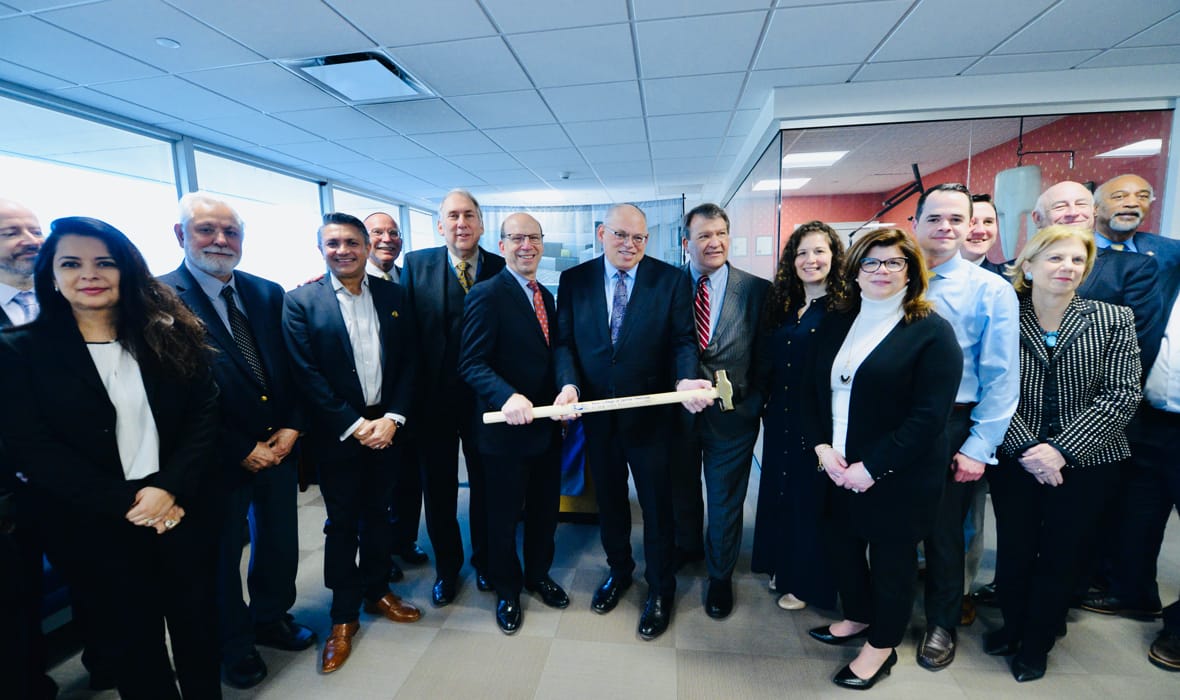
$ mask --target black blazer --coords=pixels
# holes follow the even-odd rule
[[[1151,256],[1105,249],[1099,249],[1092,270],[1076,291],[1077,296],[1117,305],[1127,306],[1133,310],[1142,366],[1150,367],[1155,359],[1167,320],[1162,308],[1163,302],[1160,292],[1161,278],[1156,260]]]
[[[447,247],[439,247],[407,253],[400,276],[400,284],[404,287],[408,305],[413,309],[417,329],[418,355],[421,359],[418,382],[419,397],[428,402],[442,398],[440,389],[457,377],[457,365],[450,365],[444,360],[449,342],[456,350],[461,341],[463,314],[463,308],[449,303],[447,289],[449,284],[459,284],[449,265]],[[489,280],[505,268],[505,262],[502,257],[481,249],[480,260],[474,283]]]
[[[10,327],[13,325],[11,320],[3,309],[0,309],[0,328]]]
[[[1165,274],[1175,267],[1180,265],[1180,240],[1149,232],[1139,231],[1133,235],[1132,239],[1138,253],[1154,257],[1160,268],[1161,274]]]
[[[1041,329],[1028,294],[1021,297],[1020,375],[1021,392],[1019,405],[1000,448],[1004,456],[1017,459],[1026,449],[1045,441],[1060,451],[1070,466],[1080,467],[1117,462],[1130,456],[1125,430],[1140,402],[1140,357],[1137,351],[1133,312],[1127,308],[1075,297],[1066,309],[1052,356],[1047,352]],[[1060,429],[1055,429],[1045,424],[1050,420],[1045,404],[1056,404]],[[1049,385],[1056,390],[1047,394]]]
[[[949,466],[950,453],[946,428],[961,378],[963,357],[952,327],[936,313],[909,323],[899,322],[861,364],[853,380],[849,410],[845,457],[850,465],[861,460],[877,481],[870,489],[860,494],[829,484],[825,513],[848,527],[852,534],[867,539],[921,539],[930,530]],[[810,446],[832,442],[831,366],[855,319],[854,314],[830,312],[817,329],[808,362],[805,426]]]
[[[601,256],[562,272],[559,285],[560,301],[557,312],[556,371],[558,388],[571,383],[579,388],[581,401],[671,391],[678,379],[697,377],[697,354],[692,307],[692,286],[686,275],[675,267],[646,255],[635,269],[634,285],[616,346],[612,348],[605,294],[605,267]],[[629,445],[648,445],[666,438],[675,421],[675,407],[659,406],[616,411],[619,430]],[[607,413],[590,413],[583,416],[587,429],[603,429],[613,418]]]
[[[319,280],[297,288],[286,295],[283,313],[283,334],[290,352],[295,384],[302,399],[313,451],[318,458],[329,460],[347,459],[365,448],[352,438],[340,442],[339,437],[365,413],[366,406],[347,329],[328,274]],[[411,420],[412,383],[416,365],[414,354],[414,325],[412,315],[400,286],[371,275],[366,278],[379,321],[382,356],[382,412],[401,414]]]
[[[217,350],[213,359],[213,376],[220,389],[221,424],[218,439],[222,465],[234,473],[250,474],[241,467],[241,461],[247,457],[258,442],[267,440],[279,428],[303,429],[292,378],[288,352],[282,336],[283,289],[275,283],[240,271],[234,271],[234,284],[240,304],[244,307],[268,380],[268,385],[264,391],[211,302],[183,262],[178,269],[161,277],[160,281],[175,289],[180,298],[206,325],[210,344]]]
[[[0,432],[9,458],[28,478],[33,498],[68,506],[89,515],[121,519],[132,506],[138,489],[151,485],[171,492],[180,506],[192,508],[212,482],[217,426],[217,388],[207,367],[192,380],[169,375],[147,349],[136,356],[160,439],[160,472],[139,481],[126,481],[116,442],[116,413],[79,331],[72,322],[54,326],[39,318],[31,324],[0,333],[0,378],[9,397],[19,397],[19,410],[11,410],[0,424]]]
[[[521,393],[536,406],[551,404],[557,392],[552,349],[546,342],[529,297],[509,270],[505,269],[490,280],[475,285],[466,297],[459,369],[460,374],[476,395],[475,427],[479,452],[497,455],[537,455],[553,447],[560,435],[560,424],[547,418],[537,419],[528,426],[484,425],[480,415],[486,411],[498,411],[512,394]],[[556,310],[553,295],[542,284],[540,288],[551,331],[555,330]]]

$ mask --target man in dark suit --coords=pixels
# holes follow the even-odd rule
[[[1151,204],[1155,200],[1153,187],[1143,178],[1132,174],[1124,174],[1111,179],[1099,186],[1094,193],[1095,203],[1095,240],[1100,248],[1108,247],[1129,252],[1135,252],[1154,257],[1160,268],[1161,275],[1166,275],[1170,269],[1180,263],[1180,241],[1157,234],[1138,230],[1150,213]]]
[[[346,662],[359,626],[358,613],[363,601],[365,612],[380,614],[395,622],[414,622],[420,618],[420,610],[391,593],[388,585],[392,540],[388,514],[400,447],[391,447],[409,412],[415,366],[412,313],[399,286],[364,273],[369,244],[363,223],[348,214],[328,213],[318,232],[318,243],[330,274],[286,295],[282,329],[293,360],[293,373],[308,415],[308,438],[319,473],[319,482],[328,517],[325,527],[324,578],[333,595],[331,609],[332,630],[322,653],[322,672],[333,672]]]
[[[673,266],[645,255],[648,234],[645,214],[637,206],[625,204],[614,206],[596,232],[605,254],[561,273],[556,352],[557,384],[562,387],[555,404],[710,386],[708,380],[696,379],[698,359],[692,321],[692,293],[689,278]],[[670,452],[677,418],[674,406],[657,406],[587,414],[583,417],[590,471],[595,484],[602,540],[610,572],[593,596],[592,609],[601,615],[612,611],[632,582],[631,519],[628,491],[628,464],[635,482],[644,522],[645,579],[650,586],[637,631],[644,640],[655,639],[667,629],[671,617],[675,590]],[[693,397],[682,404],[693,413],[699,412],[712,402]]]
[[[554,558],[554,538],[559,510],[561,430],[558,422],[544,419],[534,421],[532,406],[550,403],[556,394],[550,319],[556,319],[553,295],[535,278],[543,250],[543,234],[538,220],[521,212],[503,220],[499,246],[508,266],[492,279],[476,285],[466,299],[459,371],[476,396],[476,412],[503,411],[508,424],[476,424],[477,446],[489,478],[487,484],[488,539],[488,572],[498,596],[495,618],[502,632],[513,635],[523,622],[520,598],[522,587],[538,594],[546,605],[557,608],[568,607],[568,595],[548,574]],[[524,570],[516,553],[516,525],[524,505]]]
[[[175,271],[160,277],[205,324],[210,344],[215,348],[213,370],[219,393],[220,496],[225,505],[219,544],[218,599],[223,681],[236,688],[254,687],[266,677],[268,671],[254,644],[294,651],[309,648],[316,640],[311,629],[294,622],[288,611],[295,602],[298,561],[297,476],[295,446],[302,425],[281,330],[283,291],[276,283],[236,270],[242,254],[244,227],[239,215],[227,202],[200,192],[187,194],[180,200],[180,222],[173,227],[185,259]],[[243,601],[241,580],[242,524],[249,516],[251,552],[247,584],[250,594],[249,606]]]
[[[33,265],[44,239],[37,217],[24,206],[9,200],[0,199],[0,328],[27,323],[36,317],[38,305],[32,288],[33,280],[32,275]]]
[[[709,579],[705,607],[708,616],[721,620],[733,612],[732,574],[740,551],[744,503],[764,399],[762,380],[757,375],[759,349],[762,343],[761,316],[770,283],[729,265],[729,218],[722,208],[714,204],[701,204],[685,214],[681,242],[690,260],[682,269],[694,285],[694,318],[699,355],[697,377],[711,379],[717,370],[726,370],[734,389],[734,411],[723,413],[717,404],[696,415],[681,411],[683,436],[677,442],[684,452],[674,460],[673,488],[677,554],[701,551],[705,519],[701,498],[702,464],[706,490],[708,528],[703,547]]]
[[[419,565],[428,562],[428,556],[417,544],[418,528],[422,505],[422,489],[417,467],[411,459],[402,459],[399,468],[398,481],[394,493],[394,501],[391,505],[394,542],[392,551],[408,564]],[[401,268],[395,264],[403,245],[398,224],[390,214],[383,212],[376,212],[365,218],[364,223],[368,232],[371,246],[366,266],[367,273],[396,283],[400,282]],[[399,565],[393,561],[391,568],[391,581],[395,582],[405,577]]]
[[[487,550],[485,478],[473,431],[474,396],[457,372],[465,294],[475,283],[492,278],[504,268],[504,259],[478,247],[483,230],[482,212],[473,196],[464,190],[454,190],[446,195],[439,209],[438,229],[444,240],[444,246],[408,253],[401,280],[417,324],[418,345],[416,354],[421,360],[415,392],[416,428],[411,429],[412,445],[419,464],[425,502],[427,530],[434,549],[437,578],[432,590],[432,602],[437,608],[452,603],[457,593],[458,579],[463,562],[463,547],[457,517],[459,443],[461,439],[469,486],[469,527],[472,555],[478,590],[491,591],[493,586],[487,577]]]

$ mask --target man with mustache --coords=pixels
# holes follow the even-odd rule
[[[1165,275],[1169,269],[1180,263],[1180,241],[1139,230],[1150,213],[1150,208],[1155,199],[1153,187],[1143,178],[1133,174],[1124,174],[1111,179],[1099,186],[1095,192],[1095,239],[1099,248],[1109,248],[1153,256],[1159,265],[1161,274]]]

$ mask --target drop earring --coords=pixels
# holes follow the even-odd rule
[[[1030,272],[1025,272],[1023,276],[1026,281],[1032,281],[1033,277]]]

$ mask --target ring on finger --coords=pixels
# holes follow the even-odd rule
[[[172,519],[166,519],[163,524],[166,529],[170,529],[176,526],[179,521]]]

